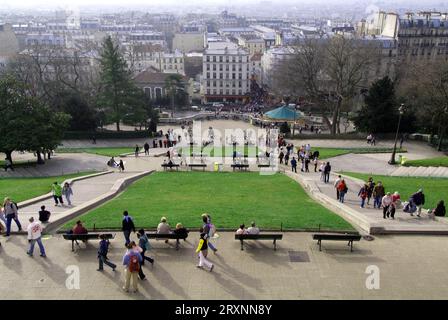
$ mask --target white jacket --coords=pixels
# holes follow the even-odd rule
[[[31,223],[30,223],[27,228],[28,234],[28,240],[35,240],[41,237],[42,229],[40,222],[35,221]]]

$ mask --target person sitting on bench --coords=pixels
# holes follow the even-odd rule
[[[48,211],[47,211],[45,206],[41,206],[41,210],[39,212],[39,220],[43,223],[48,223],[51,213]]]
[[[244,224],[242,224],[236,232],[237,235],[243,235],[248,234]]]
[[[87,234],[88,232],[86,228],[85,228],[80,220],[78,220],[72,230],[74,235],[81,234]]]
[[[173,233],[182,237],[187,237],[188,233],[188,231],[181,223],[177,223],[176,225],[176,229],[173,232]]]
[[[258,227],[257,228],[255,222],[252,222],[251,225],[252,226],[247,229],[247,234],[257,235],[261,232],[260,231]]]
[[[157,228],[157,233],[160,234],[169,234],[171,233],[171,229],[167,221],[166,217],[162,217],[160,222]],[[168,239],[164,241],[166,242],[164,243],[168,243]]]

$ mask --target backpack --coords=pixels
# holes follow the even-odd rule
[[[132,254],[130,255],[129,266],[129,271],[132,272],[139,272],[140,268],[139,260],[137,255],[136,254]]]

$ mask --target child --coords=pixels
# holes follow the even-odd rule
[[[368,191],[368,186],[366,185],[364,185],[360,190],[358,194],[358,195],[361,199],[361,206],[359,207],[364,208],[365,206],[365,201],[367,197]]]
[[[204,266],[208,267],[210,272],[213,270],[214,266],[207,258],[208,248],[207,234],[205,233],[203,228],[201,227],[199,231],[200,231],[200,240],[196,251],[199,255],[199,264],[196,266],[199,268],[203,268]]]
[[[100,235],[100,239],[98,254],[99,267],[96,271],[103,271],[103,264],[105,264],[110,267],[111,267],[114,272],[116,268],[116,265],[109,261],[107,255],[110,242],[106,238],[104,234]]]

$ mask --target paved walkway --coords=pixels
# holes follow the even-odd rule
[[[118,179],[125,178],[135,174],[135,172],[128,172],[122,173],[117,172],[109,174],[102,175],[74,182],[72,186],[73,192],[74,194],[72,198],[72,206],[68,206],[66,202],[64,206],[55,206],[53,198],[46,199],[31,205],[22,207],[19,208],[19,219],[25,231],[29,223],[28,220],[32,215],[36,219],[38,219],[38,212],[43,204],[45,205],[47,210],[51,212],[50,222],[54,222],[56,220],[66,212],[99,196],[109,191]],[[17,227],[13,221],[12,226],[12,230],[17,232]]]
[[[197,259],[194,250],[197,244],[198,234],[192,231],[187,242],[182,242],[180,250],[176,251],[173,244],[167,245],[162,241],[152,241],[153,249],[148,253],[155,258],[155,266],[145,265],[144,270],[148,280],[140,283],[140,292],[136,294],[127,294],[122,291],[124,273],[120,263],[124,253],[123,238],[120,233],[111,243],[110,260],[120,266],[114,274],[108,267],[103,273],[97,272],[97,241],[89,242],[86,249],[82,243],[81,248],[72,254],[70,242],[57,236],[44,241],[48,257],[44,259],[39,257],[38,247],[32,259],[25,254],[27,243],[25,236],[13,236],[6,241],[1,238],[0,257],[0,272],[2,276],[0,291],[6,299],[104,299],[108,300],[123,299],[157,299],[196,300],[220,299],[224,300],[267,299],[385,299],[389,300],[404,299],[448,299],[448,274],[446,270],[446,258],[448,254],[448,238],[431,236],[381,236],[372,241],[362,240],[355,244],[352,254],[344,242],[323,242],[322,253],[309,233],[285,233],[282,241],[278,242],[278,250],[274,251],[270,242],[247,242],[245,251],[241,251],[239,242],[234,240],[233,233],[222,233],[218,245],[218,255],[210,253],[209,258],[216,265],[212,273],[196,268]],[[379,268],[379,290],[366,289],[366,269],[371,265]],[[66,287],[67,278],[79,267],[79,289],[70,289]],[[291,262],[290,253],[296,256],[300,262]]]

